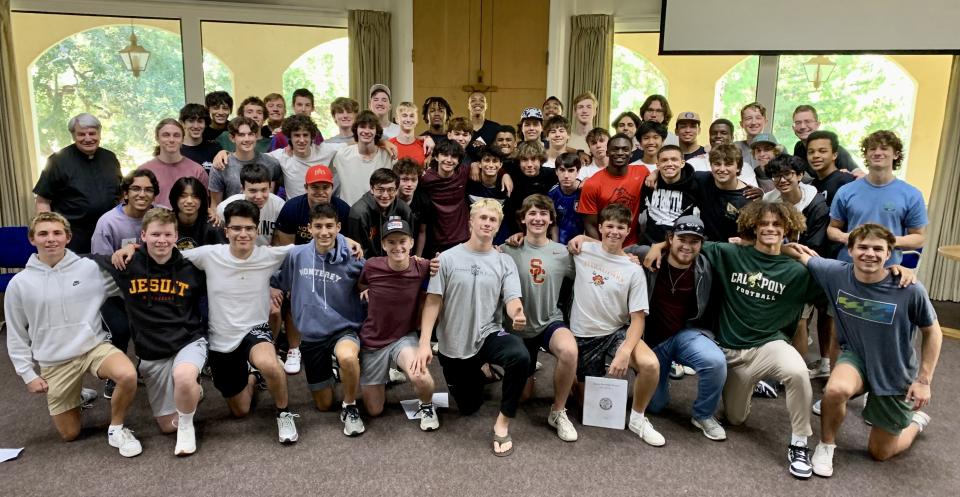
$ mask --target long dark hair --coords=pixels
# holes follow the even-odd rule
[[[169,203],[174,213],[178,216],[180,210],[177,202],[188,186],[194,195],[199,199],[200,203],[197,222],[206,221],[209,202],[208,195],[206,187],[195,177],[180,177],[172,186],[169,195]]]

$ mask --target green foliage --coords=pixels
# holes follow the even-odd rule
[[[804,64],[811,56],[780,56],[776,112],[773,123],[774,134],[791,149],[796,140],[792,130],[792,112],[800,104],[812,104],[818,111],[821,128],[836,132],[841,143],[859,164],[863,163],[858,144],[868,134],[879,129],[893,130],[904,142],[904,149],[908,151],[916,96],[916,85],[906,72],[890,59],[880,55],[837,55],[829,57],[836,65],[833,72],[817,92],[808,79]],[[902,174],[904,167],[897,171]]]
[[[748,56],[734,66],[717,81],[715,91],[715,98],[713,119],[726,118],[734,123],[736,139],[744,139],[743,133],[738,126],[740,119],[739,114],[740,110],[745,104],[755,101],[759,66],[759,56]]]
[[[611,91],[611,108],[610,115],[612,120],[622,112],[629,111],[638,112],[645,99],[652,94],[659,94],[667,96],[667,83],[666,79],[656,66],[640,54],[620,45],[614,45]]]
[[[330,113],[329,104],[338,97],[348,95],[349,67],[347,37],[332,40],[317,46],[306,52],[293,62],[282,76],[283,94],[291,106],[292,92],[299,88],[306,88],[314,94],[314,112],[312,116],[324,136],[329,137],[337,135],[339,130]]]
[[[204,90],[205,94],[215,91],[225,91],[231,95],[234,95],[234,83],[232,71],[218,58],[209,51],[203,50],[203,57]]]

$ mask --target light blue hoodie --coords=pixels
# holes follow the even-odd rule
[[[316,341],[345,330],[358,331],[364,319],[357,283],[365,261],[354,259],[343,235],[337,235],[335,247],[323,255],[318,253],[314,242],[296,246],[289,252],[279,270],[271,279],[271,286],[291,293],[291,309],[294,321],[304,341]]]

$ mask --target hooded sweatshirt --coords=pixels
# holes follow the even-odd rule
[[[800,234],[799,243],[807,246],[826,258],[831,254],[832,246],[826,235],[830,220],[829,207],[823,197],[814,186],[799,182],[801,200],[793,205],[806,217],[806,230]],[[780,190],[774,190],[765,194],[763,200],[771,202],[782,201]]]
[[[155,262],[148,254],[145,246],[140,246],[124,271],[117,270],[106,256],[97,257],[97,262],[114,277],[123,295],[137,356],[146,360],[158,360],[173,357],[186,345],[203,336],[204,328],[199,306],[200,300],[206,293],[205,274],[182,256],[179,250],[174,249],[170,259],[162,264]]]
[[[699,215],[695,193],[696,185],[693,180],[694,168],[689,164],[685,163],[681,169],[680,178],[670,185],[660,179],[655,188],[643,187],[642,191],[643,207],[647,212],[647,219],[645,231],[645,236],[650,244],[658,243],[665,240],[666,232],[672,228],[677,218],[684,215]]]
[[[361,245],[367,258],[385,255],[382,246],[382,237],[381,228],[389,220],[393,218],[400,218],[412,225],[411,208],[397,197],[384,213],[382,212],[371,192],[367,191],[351,208],[348,222],[347,235]]]
[[[53,366],[82,356],[107,339],[107,334],[102,325],[100,309],[107,297],[121,295],[111,276],[100,269],[94,260],[81,258],[68,249],[63,259],[52,268],[41,261],[36,254],[32,254],[24,270],[13,277],[6,292],[4,306],[7,329],[7,346],[9,355],[17,373],[26,384],[38,377],[34,369],[34,360],[42,367]]]
[[[343,235],[338,234],[334,248],[322,254],[317,251],[315,243],[297,245],[288,253],[279,270],[271,279],[271,286],[291,293],[291,309],[294,321],[304,341],[317,341],[345,330],[359,330],[364,318],[356,284],[365,262],[353,257]]]

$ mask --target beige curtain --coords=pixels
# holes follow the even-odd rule
[[[612,15],[582,15],[571,17],[571,29],[568,64],[568,91],[566,100],[568,112],[572,114],[572,101],[574,97],[588,90],[593,92],[599,100],[597,116],[595,124],[604,128],[609,121],[609,104],[612,70],[614,20]]]
[[[390,86],[391,68],[391,39],[390,14],[385,12],[362,10],[349,10],[348,16],[350,96],[358,101],[362,108],[366,108],[369,88],[374,84],[380,83]]]
[[[22,107],[18,92],[16,68],[14,60],[13,39],[10,6],[10,0],[0,0],[0,117],[0,156],[0,225],[5,226],[26,225],[31,215],[33,202],[30,166],[27,141],[21,111]]]
[[[960,56],[954,56],[936,169],[928,211],[930,222],[926,231],[926,241],[919,271],[919,276],[926,286],[932,299],[960,302],[960,261],[950,260],[938,254],[935,250],[940,246],[960,244],[960,199],[957,194],[960,190]]]

